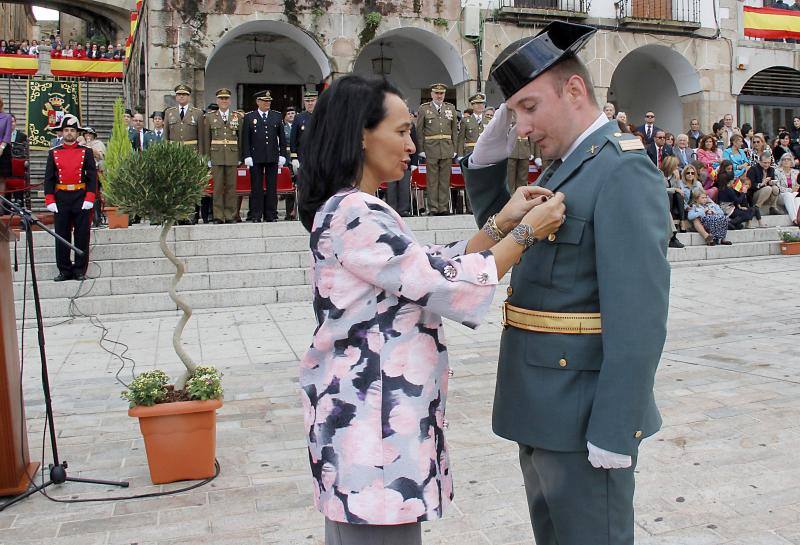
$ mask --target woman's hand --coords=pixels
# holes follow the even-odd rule
[[[495,220],[500,230],[507,234],[514,228],[531,209],[543,203],[549,198],[553,196],[552,191],[538,186],[522,186],[515,191],[511,198],[497,215]]]
[[[531,226],[534,231],[534,237],[539,240],[546,238],[551,234],[557,231],[564,222],[566,218],[565,213],[564,194],[559,192],[542,204],[535,206],[522,217],[521,222]]]

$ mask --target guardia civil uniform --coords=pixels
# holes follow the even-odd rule
[[[530,158],[533,154],[533,145],[528,137],[518,137],[513,150],[508,158],[507,173],[507,181],[509,193],[513,193],[517,188],[528,185],[528,178]]]
[[[458,133],[456,108],[451,104],[444,101],[439,107],[433,102],[426,102],[419,107],[416,128],[423,152],[425,152],[427,188],[430,213],[435,214],[448,214],[450,200],[449,195],[451,168],[456,149],[456,142]],[[445,92],[447,87],[443,84],[435,84],[430,88],[434,91]]]
[[[619,132],[616,122],[608,122],[598,107],[598,117],[573,152],[555,161],[541,177],[542,186],[565,195],[566,220],[556,232],[529,248],[514,267],[507,293],[493,413],[493,431],[503,437],[517,442],[536,545],[634,545],[633,505],[634,470],[641,441],[657,431],[662,423],[653,396],[654,377],[666,336],[670,272],[666,256],[669,220],[662,177],[647,156],[639,139]],[[540,35],[509,45],[507,60],[496,67],[492,75],[507,99],[554,64],[576,52],[596,30],[591,27],[554,21]],[[479,226],[510,199],[506,184],[507,162],[469,168],[469,156],[462,161],[467,186]],[[625,469],[595,469],[587,459],[587,441],[604,450],[631,457],[632,466]]]
[[[237,169],[240,157],[240,137],[243,124],[243,115],[230,109],[226,112],[219,110],[206,113],[204,118],[200,144],[202,153],[210,158],[211,172],[214,181],[213,202],[213,211],[215,220],[230,223],[234,222],[238,207],[236,188]],[[224,88],[217,91],[216,96],[220,98],[232,96],[230,90]]]

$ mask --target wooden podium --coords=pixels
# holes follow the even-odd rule
[[[16,234],[8,229],[3,222],[0,222],[0,496],[16,495],[25,492],[30,484],[29,475],[34,475],[38,469],[39,463],[30,463],[28,450],[26,425],[20,389],[20,370],[10,256],[9,243]]]

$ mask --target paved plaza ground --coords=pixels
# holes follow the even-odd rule
[[[664,419],[663,431],[643,443],[637,472],[636,529],[638,545],[800,545],[800,257],[778,257],[678,266],[673,269],[668,340],[657,377],[656,394]],[[218,414],[218,457],[223,471],[214,482],[185,494],[147,500],[68,504],[54,503],[38,494],[0,514],[0,545],[195,545],[322,544],[323,517],[314,510],[297,385],[297,360],[308,345],[314,325],[310,303],[290,303],[196,312],[184,336],[188,350],[200,361],[224,369],[225,404]],[[515,445],[491,434],[490,421],[500,329],[499,305],[506,290],[501,289],[487,321],[475,332],[449,322],[445,325],[454,373],[448,402],[449,440],[457,496],[444,521],[423,524],[425,545],[533,544]],[[84,318],[47,327],[47,344],[61,457],[69,461],[72,476],[131,480],[127,491],[70,483],[47,491],[60,499],[136,494],[178,488],[184,485],[152,486],[136,421],[128,416],[115,379],[121,361],[99,348],[100,331]],[[159,367],[176,376],[181,368],[170,344],[176,312],[105,317],[110,339],[126,343],[137,372]],[[34,329],[25,329],[24,385],[32,459],[42,458],[43,398],[40,386]],[[120,376],[127,382],[132,377],[130,361]]]

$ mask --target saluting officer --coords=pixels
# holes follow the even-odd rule
[[[452,161],[456,154],[456,142],[458,133],[456,109],[452,104],[444,102],[446,87],[443,83],[437,83],[431,86],[431,95],[432,101],[422,104],[419,108],[416,128],[418,137],[422,144],[422,151],[419,155],[425,157],[428,198],[430,206],[430,215],[449,215],[449,192]]]
[[[462,118],[458,135],[457,144],[457,150],[458,156],[462,157],[467,153],[471,152],[484,128],[484,112],[486,99],[485,95],[481,93],[477,93],[469,98],[469,102],[473,113]]]
[[[177,106],[167,108],[164,113],[164,127],[162,140],[181,143],[199,151],[199,142],[202,129],[203,111],[191,105],[192,90],[188,85],[180,84],[174,89]],[[197,223],[202,215],[204,223],[208,223],[211,213],[211,197],[203,196],[200,206],[196,207],[193,223]]]
[[[219,110],[205,114],[203,121],[200,144],[201,153],[209,157],[209,163],[214,184],[213,193],[213,203],[214,223],[234,223],[237,210],[236,182],[237,176],[237,168],[240,163],[240,145],[241,131],[243,118],[237,112],[230,110],[230,103],[231,91],[226,88],[220,88],[216,93],[216,99]]]
[[[67,241],[72,241],[76,247],[83,251],[83,256],[76,255],[73,263],[70,258],[71,250],[56,240],[55,246],[56,262],[60,273],[53,279],[57,282],[72,279],[84,281],[88,262],[90,233],[92,213],[98,182],[96,164],[92,150],[77,143],[78,133],[83,130],[76,116],[67,113],[63,118],[58,130],[63,131],[63,142],[49,151],[46,167],[44,185],[46,209],[54,213],[54,222],[55,232]]]
[[[634,545],[634,473],[641,440],[657,432],[662,422],[653,395],[654,378],[665,340],[671,270],[666,258],[670,218],[664,202],[664,182],[638,138],[620,132],[616,121],[609,121],[597,102],[588,69],[576,54],[597,30],[589,26],[553,21],[539,35],[510,44],[491,74],[506,99],[482,135],[474,151],[461,162],[478,224],[482,224],[508,201],[506,158],[517,137],[529,137],[539,145],[543,158],[554,160],[536,183],[564,195],[566,211],[561,228],[529,247],[513,271],[505,304],[492,424],[495,433],[517,443],[536,545]],[[498,239],[509,227],[498,224]]]
[[[286,162],[285,153],[286,145],[282,114],[270,108],[272,100],[270,92],[266,90],[255,94],[258,108],[244,116],[241,151],[243,162],[250,168],[251,178],[250,211],[248,221],[259,222],[263,219],[268,222],[277,221],[277,169]],[[266,195],[263,187],[266,178]]]

